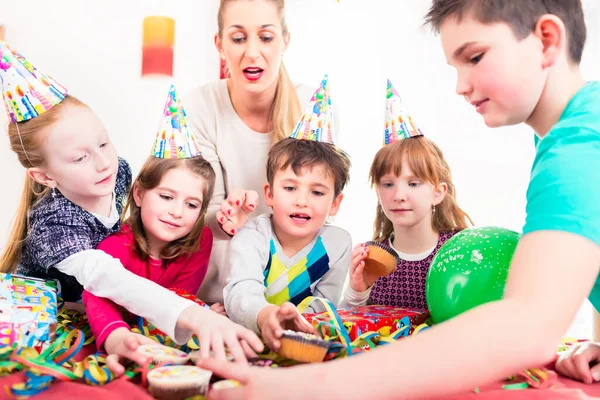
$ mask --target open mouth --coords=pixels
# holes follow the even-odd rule
[[[260,68],[256,67],[250,67],[243,69],[243,73],[246,78],[247,79],[253,81],[260,79],[260,78],[264,72],[264,70]]]
[[[306,214],[299,213],[295,213],[290,215],[290,218],[297,221],[308,221],[312,218]]]

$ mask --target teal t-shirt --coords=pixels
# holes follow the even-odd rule
[[[527,193],[526,222],[523,230],[523,234],[541,230],[555,230],[575,233],[591,240],[600,246],[600,82],[589,82],[576,93],[565,108],[559,120],[542,140],[536,140],[537,150],[531,173],[531,179]],[[600,274],[592,290],[588,296],[595,309],[600,311]],[[564,266],[569,269],[578,266]]]

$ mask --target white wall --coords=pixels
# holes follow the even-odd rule
[[[325,72],[330,75],[333,100],[338,102],[342,129],[340,145],[352,155],[353,169],[342,208],[336,222],[349,230],[356,242],[370,237],[376,197],[366,184],[369,165],[381,142],[386,77],[390,78],[408,105],[425,134],[434,139],[444,151],[452,169],[460,203],[478,225],[498,225],[520,231],[524,221],[525,193],[534,152],[532,131],[526,126],[489,129],[467,103],[454,93],[455,73],[446,63],[437,37],[421,26],[422,18],[430,4],[430,0],[339,0],[287,0],[287,17],[293,38],[284,59],[294,80],[316,86]],[[120,154],[129,160],[136,173],[151,147],[168,86],[173,81],[183,94],[194,87],[218,78],[218,55],[213,45],[218,0],[106,0],[102,2],[74,0],[30,0],[24,10],[14,1],[0,0],[0,23],[7,26],[6,41],[35,65],[55,78],[92,107],[105,123]],[[175,78],[141,79],[142,18],[151,14],[169,15],[176,19]],[[5,133],[0,138],[0,165],[5,186],[0,215],[0,246],[6,242],[13,213],[18,204],[24,172],[9,147]],[[600,79],[600,4],[595,0],[584,0],[588,22],[588,40],[581,69],[587,79]],[[0,124],[6,125],[6,116],[0,112]]]

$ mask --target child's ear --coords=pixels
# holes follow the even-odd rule
[[[330,209],[329,216],[334,216],[338,213],[343,197],[343,193],[340,193],[334,200]]]
[[[45,171],[40,168],[36,167],[32,167],[27,169],[27,173],[30,178],[36,182],[43,185],[52,188],[57,188],[57,183],[54,179],[47,175]]]
[[[138,184],[136,183],[135,182],[132,189],[133,193],[133,198],[135,203],[138,208],[141,207],[142,197],[143,197],[143,193],[142,189],[140,189]]]
[[[433,204],[431,205],[437,205],[441,203],[445,197],[447,193],[448,186],[445,182],[441,182],[438,186],[434,188],[433,197]]]
[[[534,32],[537,38],[541,41],[543,48],[542,67],[546,68],[552,66],[557,60],[562,53],[567,51],[566,29],[561,19],[554,15],[548,14],[538,18]]]
[[[272,207],[273,205],[273,196],[271,190],[270,183],[269,185],[268,183],[264,185],[264,196],[265,202],[268,207]]]

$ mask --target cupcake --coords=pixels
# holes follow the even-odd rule
[[[195,366],[175,365],[173,366],[166,366],[152,369],[147,376],[148,381],[152,395],[158,399],[162,399],[177,400],[199,395],[205,395],[207,391],[212,372],[200,368]]]
[[[189,359],[188,354],[184,352],[177,349],[172,348],[158,344],[154,344],[150,345],[140,345],[137,349],[137,351],[147,356],[152,358],[152,362],[155,364],[164,363],[164,362],[176,364],[185,364]]]
[[[225,380],[223,380],[216,382],[212,385],[211,390],[219,390],[236,388],[241,386],[241,383],[235,380],[229,379]]]
[[[377,276],[386,276],[392,273],[396,269],[399,259],[394,249],[383,243],[373,241],[365,242],[365,244],[368,250],[368,254],[364,261],[365,265],[364,270]]]
[[[330,346],[330,343],[314,335],[301,332],[297,332],[289,330],[284,330],[280,341],[281,345],[279,351],[277,352],[280,356],[300,362],[322,362]]]

